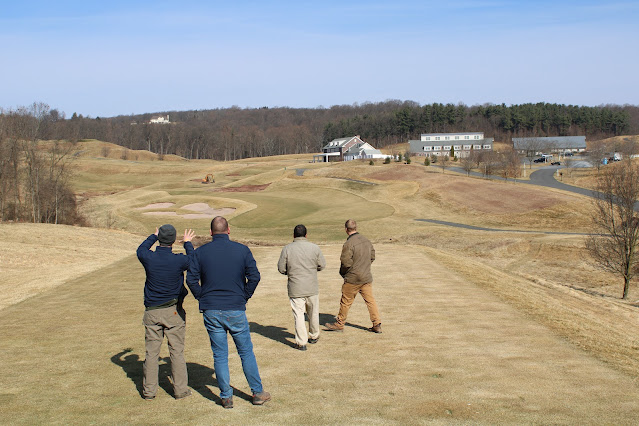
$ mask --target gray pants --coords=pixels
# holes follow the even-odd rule
[[[145,328],[145,342],[146,352],[144,364],[143,397],[154,397],[157,391],[158,385],[159,356],[164,337],[167,337],[170,356],[173,388],[175,398],[183,397],[189,394],[187,369],[184,354],[185,330],[185,322],[186,314],[184,310],[175,306],[145,311],[143,321]]]

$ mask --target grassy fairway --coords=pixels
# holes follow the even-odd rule
[[[620,301],[620,280],[593,267],[585,251],[583,232],[588,232],[590,202],[583,197],[533,186],[471,178],[419,164],[309,164],[309,156],[287,156],[222,163],[168,158],[161,162],[152,153],[134,152],[126,159],[113,147],[93,141],[83,143],[74,163],[73,186],[82,199],[82,209],[94,229],[47,225],[1,224],[0,283],[4,304],[0,303],[0,364],[4,367],[0,385],[0,423],[199,424],[445,424],[635,424],[639,414],[637,338],[639,289],[633,282],[628,301]],[[144,272],[133,253],[143,238],[164,222],[196,230],[199,242],[208,240],[210,218],[191,218],[187,205],[199,203],[214,209],[230,208],[231,238],[251,244],[263,278],[247,310],[263,382],[274,398],[265,407],[252,407],[238,356],[231,351],[231,378],[236,389],[234,410],[220,408],[211,352],[195,300],[187,298],[187,359],[193,396],[179,402],[172,399],[166,363],[161,368],[161,388],[154,402],[140,399],[144,345],[142,321]],[[355,300],[345,333],[322,333],[319,343],[302,352],[293,349],[293,324],[284,278],[275,269],[281,246],[291,241],[294,224],[307,224],[310,239],[321,244],[329,266],[320,275],[321,323],[331,321],[338,308],[341,282],[337,272],[345,218],[356,218],[361,232],[375,243],[378,257],[373,266],[376,294],[382,314],[384,334],[376,335],[364,330],[371,325],[362,299]],[[505,233],[471,230],[414,220],[433,219],[509,231]],[[214,173],[216,183],[205,185],[199,182],[207,173]]]
[[[253,249],[264,279],[247,307],[256,353],[265,387],[273,394],[273,400],[264,407],[252,407],[237,354],[231,356],[231,378],[236,389],[234,410],[223,410],[219,405],[211,352],[194,300],[189,295],[186,355],[194,396],[175,402],[167,378],[168,366],[161,367],[161,387],[155,401],[143,401],[139,394],[144,354],[142,318],[143,269],[133,256],[41,295],[0,311],[0,338],[3,344],[0,360],[4,368],[0,398],[2,423],[197,424],[358,424],[367,423],[400,424],[454,422],[481,424],[508,423],[598,423],[631,424],[639,415],[639,389],[630,378],[575,348],[542,326],[430,258],[427,251],[414,246],[378,245],[378,260],[374,266],[376,296],[382,310],[384,333],[378,336],[363,329],[371,325],[362,299],[357,299],[348,318],[349,325],[343,334],[322,333],[319,343],[302,353],[293,349],[293,323],[283,277],[275,270],[279,247]],[[340,245],[323,246],[329,268],[321,274],[321,322],[330,321],[338,306],[340,282],[337,272]],[[424,267],[418,271],[411,267],[418,263]],[[165,347],[161,356],[169,356]]]

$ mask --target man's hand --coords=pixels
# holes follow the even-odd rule
[[[154,235],[158,236],[159,234],[159,228],[156,227],[156,229]]]
[[[195,235],[195,232],[191,229],[185,229],[183,238],[183,242],[191,242]]]

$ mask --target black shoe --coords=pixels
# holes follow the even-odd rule
[[[307,350],[307,346],[305,345],[301,345],[295,344],[294,348],[299,350],[301,351],[305,351]]]
[[[319,338],[320,337],[313,339],[314,338],[309,338],[308,341],[309,344],[314,344],[318,342]]]
[[[232,396],[228,398],[222,398],[221,400],[221,404],[225,409],[229,409],[233,408],[233,400]]]
[[[144,398],[142,399],[149,400],[153,400],[155,399],[155,395],[151,396],[146,395],[142,397]]]

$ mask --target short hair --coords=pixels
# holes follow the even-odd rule
[[[298,224],[300,225],[296,225],[294,229],[294,238],[301,237],[305,237],[307,234],[307,228],[302,224]]]
[[[345,228],[350,231],[356,231],[357,229],[357,225],[356,221],[352,219],[348,219],[345,223]]]
[[[222,234],[227,233],[228,229],[228,222],[224,217],[220,216],[217,216],[212,219],[211,224],[211,230],[212,234]]]

